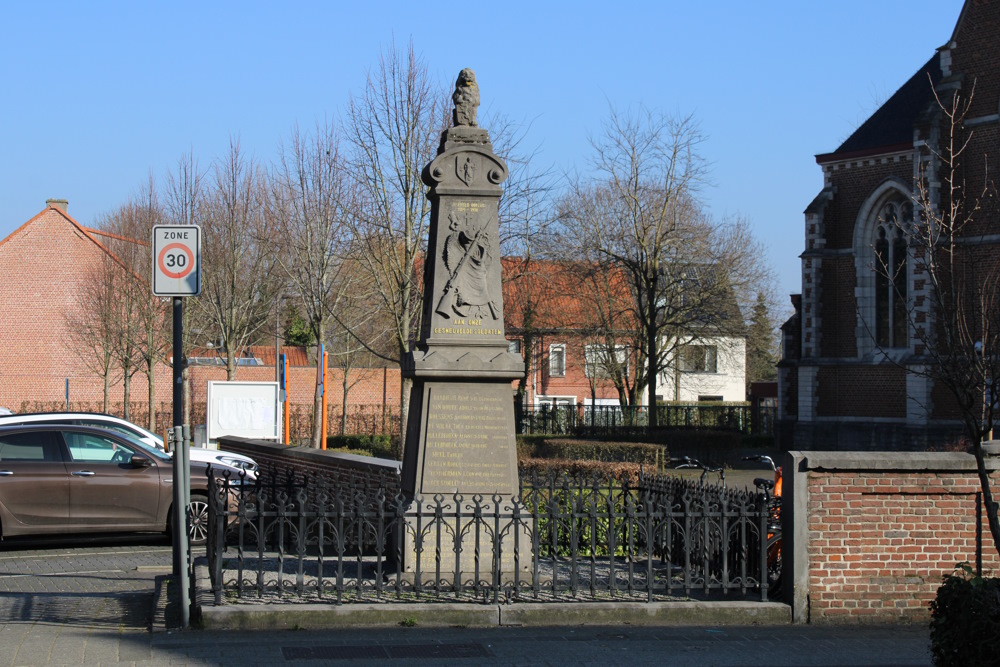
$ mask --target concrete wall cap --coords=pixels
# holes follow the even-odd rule
[[[234,436],[223,436],[218,439],[219,449],[226,449],[227,442],[239,445],[242,450],[252,457],[252,452],[259,452],[263,454],[277,455],[319,462],[328,461],[335,461],[340,465],[345,465],[349,467],[384,469],[389,472],[398,473],[401,467],[401,462],[392,460],[316,449],[308,447],[288,446],[270,441],[250,439]]]
[[[973,471],[977,469],[975,457],[971,454],[959,452],[870,452],[848,451],[793,451],[788,454],[801,461],[806,470],[886,470],[913,471]],[[1000,470],[1000,461],[987,459],[986,466],[988,470]]]

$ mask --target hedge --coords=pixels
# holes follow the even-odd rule
[[[931,649],[935,665],[942,666],[981,667],[997,665],[1000,660],[1000,577],[986,578],[976,575],[968,562],[958,565],[954,573],[945,576],[943,585],[938,589],[936,597],[931,603]]]

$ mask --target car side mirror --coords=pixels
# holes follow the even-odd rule
[[[134,454],[130,460],[130,465],[134,468],[144,468],[152,466],[152,460],[144,456]]]

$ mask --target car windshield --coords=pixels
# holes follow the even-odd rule
[[[145,453],[159,460],[169,461],[171,457],[164,452],[150,446],[131,435],[116,431],[116,435],[125,440],[131,445]]]

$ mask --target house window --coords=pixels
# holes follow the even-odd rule
[[[519,354],[521,353],[521,340],[508,340],[508,351],[512,353]]]
[[[554,344],[549,346],[549,377],[564,377],[566,368],[565,349],[565,344]]]
[[[717,373],[717,347],[713,345],[691,345],[684,347],[681,353],[681,359],[680,370],[684,372]]]
[[[585,346],[585,374],[586,378],[606,379],[628,374],[628,359],[627,348],[622,345],[614,346],[614,359],[611,358],[611,351],[607,345],[593,344]]]
[[[884,348],[901,348],[907,346],[907,248],[901,225],[912,221],[912,206],[903,202],[891,202],[884,205],[879,212],[873,241],[875,281],[875,340],[877,345]]]

